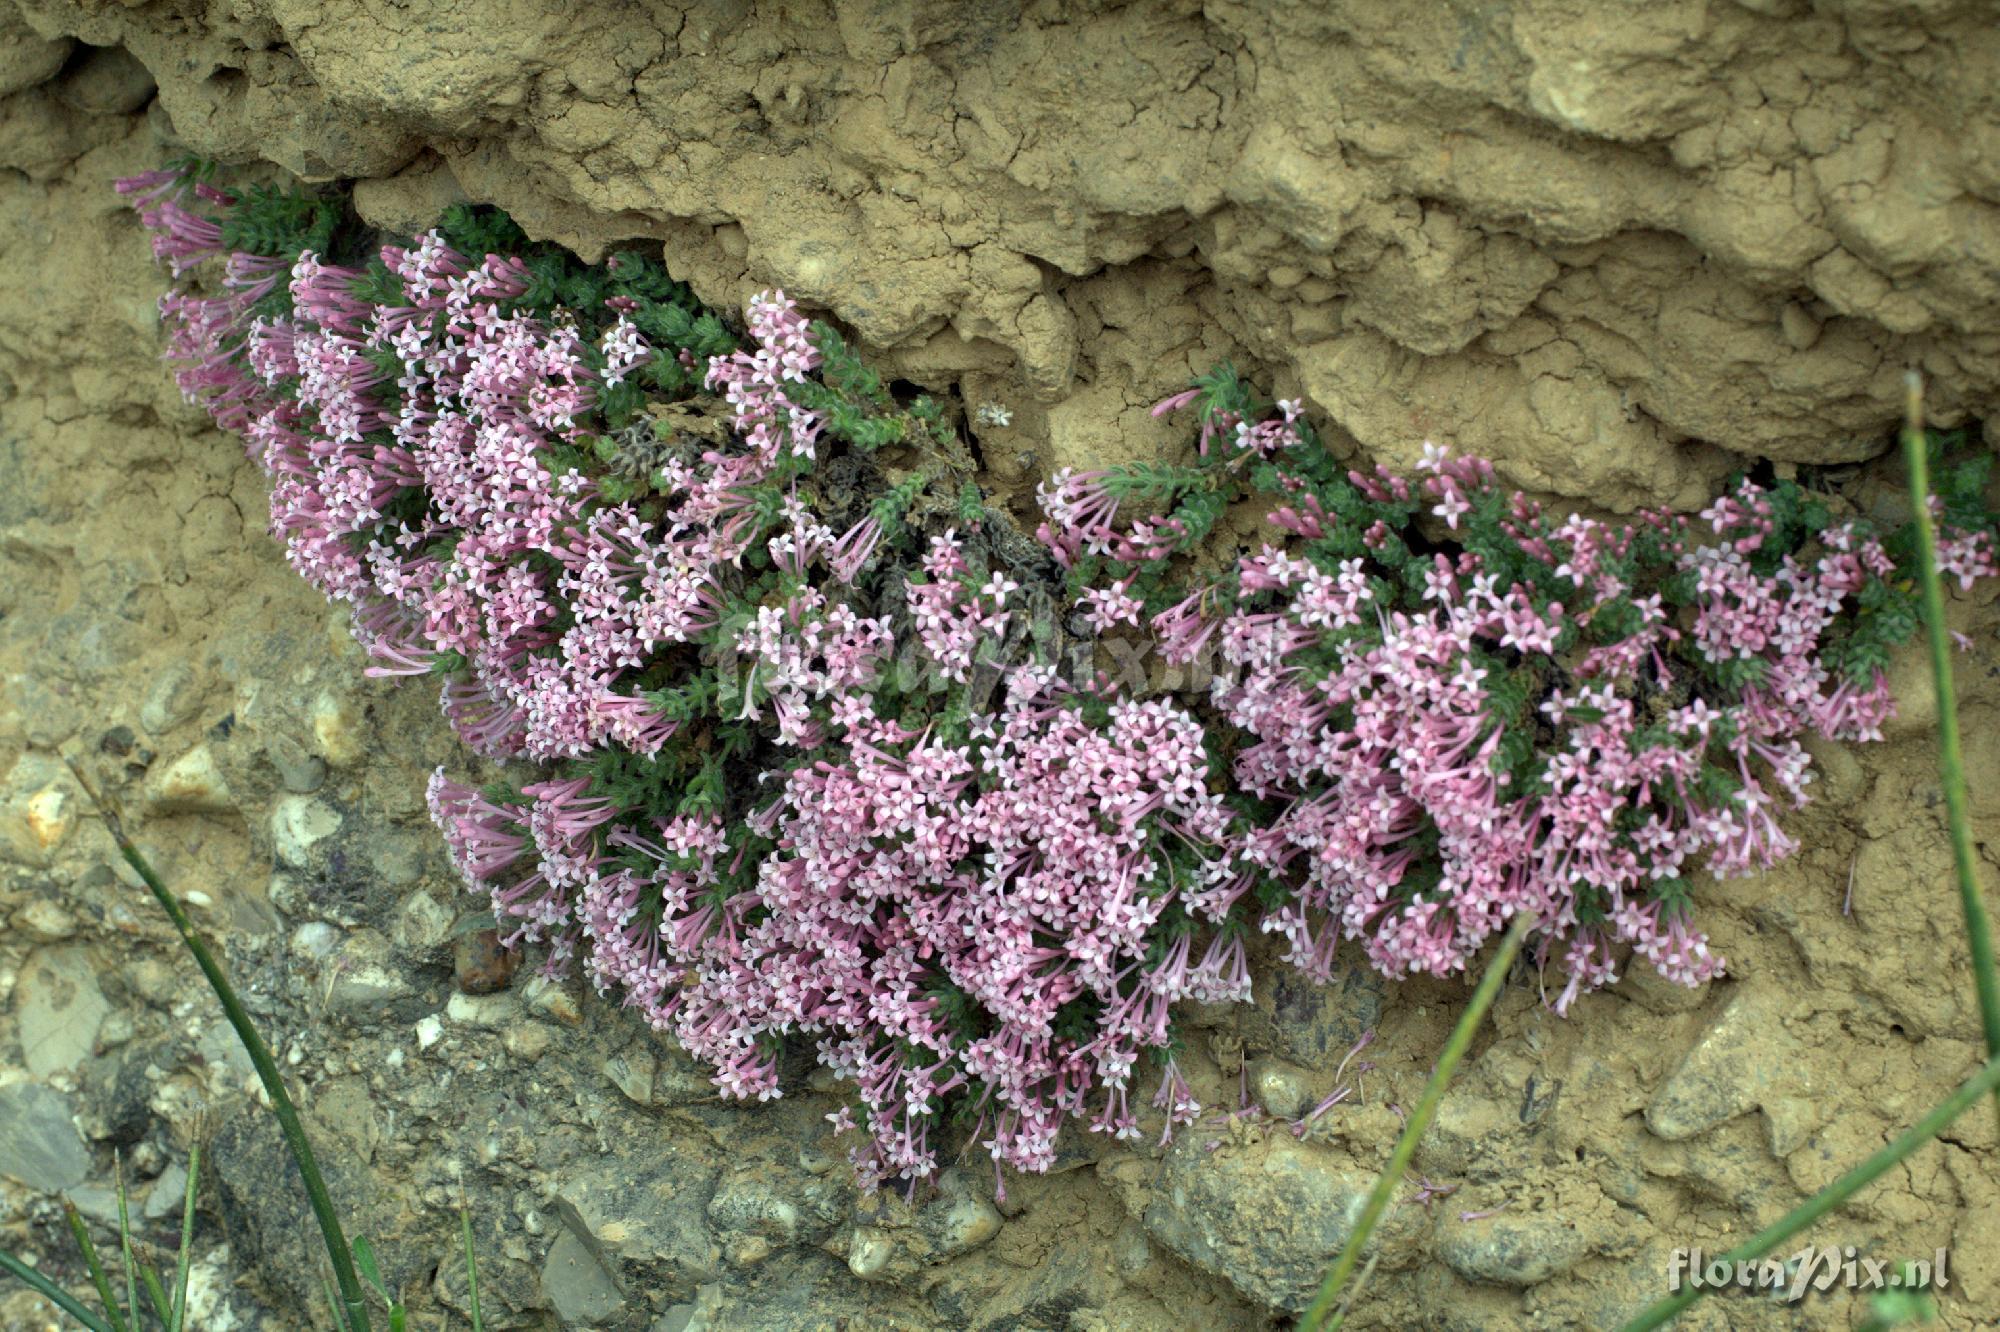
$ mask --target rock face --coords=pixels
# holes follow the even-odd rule
[[[723,306],[773,284],[832,311],[927,382],[964,378],[977,396],[1052,406],[1088,386],[1126,432],[1150,440],[1136,407],[1223,350],[1279,371],[1372,453],[1411,456],[1425,435],[1497,457],[1514,481],[1617,506],[1696,499],[1737,454],[1826,462],[1873,453],[1898,414],[1901,367],[1923,363],[1944,419],[1991,408],[2000,376],[2000,112],[1990,75],[2000,44],[1985,5],[1672,3],[1616,8],[1570,0],[1434,7],[1417,16],[1393,0],[1265,4],[1157,0],[1056,18],[954,0],[844,0],[815,12],[745,4],[691,4],[677,15],[601,0],[565,7],[420,1],[385,12],[347,0],[264,0],[188,22],[174,6],[19,0],[33,38],[13,79],[29,78],[67,38],[126,47],[159,83],[159,106],[191,147],[230,161],[268,160],[310,178],[360,178],[362,206],[389,226],[415,227],[455,196],[489,200],[588,254],[633,237],[665,240],[670,267]],[[58,86],[98,102],[130,97],[134,79],[86,63]],[[1195,345],[1195,311],[1223,324],[1235,346]],[[1020,442],[1052,443],[1047,411],[1019,414]]]
[[[71,1121],[72,1108],[68,1099],[40,1084],[22,1083],[0,1088],[0,1173],[38,1190],[50,1192],[73,1188],[82,1183],[89,1173],[89,1157]]]
[[[1279,1135],[1214,1151],[1196,1136],[1184,1137],[1166,1157],[1161,1177],[1140,1217],[1150,1237],[1188,1261],[1225,1278],[1255,1302],[1299,1314],[1308,1306],[1330,1264],[1347,1240],[1375,1179],[1373,1174],[1323,1147]],[[1392,1208],[1378,1227],[1369,1250],[1389,1272],[1407,1265],[1416,1255],[1428,1218],[1413,1208]]]
[[[1066,1130],[1050,1175],[994,1182],[977,1146],[917,1196],[859,1196],[827,1119],[839,1095],[802,1078],[771,1104],[728,1105],[688,1057],[588,990],[496,962],[423,810],[425,776],[458,752],[430,694],[365,679],[347,631],[264,537],[267,490],[237,441],[209,431],[157,363],[159,275],[109,183],[188,149],[350,182],[367,217],[409,231],[461,196],[492,201],[585,253],[645,242],[718,305],[776,283],[848,323],[881,362],[966,406],[996,490],[1017,497],[1050,469],[1160,456],[1186,445],[1147,406],[1221,357],[1316,402],[1343,447],[1407,458],[1425,435],[1497,455],[1510,478],[1608,508],[1701,500],[1738,457],[1854,459],[1883,440],[1904,363],[1925,367],[1940,414],[2000,417],[1998,34],[1969,0],[1415,6],[1380,0],[1059,5],[623,3],[0,0],[0,1227],[83,1294],[51,1192],[66,1189],[101,1227],[117,1152],[153,1245],[173,1246],[191,1142],[203,1142],[196,1268],[241,1328],[290,1328],[320,1301],[311,1220],[229,1035],[152,903],[110,847],[58,755],[83,755],[212,939],[284,1066],[354,1232],[367,1234],[419,1327],[467,1323],[458,1206],[470,1215],[490,1328],[1262,1328],[1300,1306],[1347,1230],[1465,998],[1456,982],[1385,983],[1348,955],[1325,987],[1262,958],[1253,1006],[1190,1013],[1181,1067],[1206,1109],[1167,1149],[1155,1145],[1152,1069],[1133,1073],[1144,1141]],[[1737,987],[1693,994],[1633,980],[1553,1018],[1524,965],[1458,1076],[1387,1228],[1365,1311],[1379,1327],[1619,1326],[1659,1292],[1675,1245],[1721,1250],[1875,1148],[1978,1066],[1980,1042],[1941,832],[1920,656],[1896,665],[1912,706],[1885,746],[1828,751],[1799,859],[1766,877],[1694,886]],[[1991,1116],[1968,1114],[1926,1168],[1885,1177],[1826,1236],[1877,1253],[1961,1252],[1970,1308],[1998,1301],[2000,1186]],[[1993,758],[1998,610],[1978,593],[1951,607],[1976,649],[1961,677],[1969,748]],[[1798,1310],[1739,1301],[1699,1326],[1794,1327]],[[1340,1078],[1354,1093],[1293,1136],[1364,1032],[1375,1038]],[[0,1327],[45,1320],[0,1289]]]

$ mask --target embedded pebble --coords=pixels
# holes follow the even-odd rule
[[[298,926],[289,938],[288,949],[297,957],[316,960],[326,957],[338,947],[341,933],[332,925],[322,921],[310,921]]]
[[[656,1061],[651,1052],[635,1048],[605,1059],[603,1066],[606,1075],[631,1102],[642,1106],[650,1104]]]
[[[437,1044],[442,1037],[443,1031],[443,1022],[435,1015],[428,1015],[415,1023],[415,1035],[420,1050],[428,1050]]]
[[[1589,1254],[1593,1246],[1591,1234],[1551,1212],[1503,1212],[1462,1222],[1454,1213],[1443,1223],[1435,1250],[1447,1265],[1467,1279],[1484,1283],[1520,1287],[1537,1284],[1566,1271]]]
[[[503,1029],[519,1019],[520,1005],[512,994],[474,996],[455,992],[447,1001],[446,1014],[451,1021],[466,1025],[495,1030]]]
[[[160,813],[227,813],[236,810],[237,803],[209,745],[203,742],[149,775],[145,788],[146,798],[153,811]]]
[[[19,1039],[28,1071],[39,1078],[74,1071],[91,1052],[110,1007],[99,987],[96,968],[85,948],[75,945],[42,948],[29,956],[17,983],[15,1003]]]
[[[39,896],[32,899],[13,914],[10,924],[13,931],[31,942],[40,943],[60,942],[69,938],[76,932],[76,918],[59,903],[49,898]]]
[[[894,1241],[889,1235],[871,1227],[857,1227],[850,1240],[847,1262],[850,1272],[859,1279],[872,1279],[878,1277],[887,1266],[894,1252]]]
[[[1795,1040],[1782,1027],[1775,996],[1758,987],[1739,990],[1657,1091],[1645,1112],[1646,1127],[1656,1136],[1671,1141],[1685,1140],[1796,1088],[1783,1086],[1787,1079],[1801,1075]]]
[[[24,1082],[0,1087],[0,1172],[34,1189],[51,1192],[75,1188],[85,1180],[90,1166],[90,1157],[72,1121],[72,1108],[69,1099],[41,1084]]]
[[[1290,1121],[1299,1119],[1312,1101],[1308,1080],[1304,1071],[1282,1061],[1267,1058],[1254,1061],[1249,1068],[1249,1087],[1258,1104],[1275,1120]]]
[[[310,796],[287,795],[274,801],[270,818],[270,827],[273,852],[280,864],[293,868],[304,868],[315,845],[340,829],[343,819],[339,811]]]

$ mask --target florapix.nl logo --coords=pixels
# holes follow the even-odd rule
[[[1947,1249],[1939,1248],[1927,1259],[1877,1259],[1861,1253],[1852,1246],[1808,1246],[1787,1257],[1740,1260],[1709,1256],[1698,1248],[1676,1248],[1670,1253],[1669,1284],[1675,1293],[1689,1285],[1699,1288],[1733,1288],[1767,1292],[1783,1302],[1798,1302],[1809,1292],[1825,1292],[1837,1287],[1854,1291],[1882,1291],[1902,1289],[1944,1291],[1949,1285]]]

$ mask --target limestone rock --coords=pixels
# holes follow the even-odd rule
[[[90,1158],[72,1122],[69,1099],[38,1083],[19,1082],[0,1088],[0,1173],[38,1190],[53,1193],[74,1188],[84,1182],[90,1167]]]
[[[16,988],[15,1001],[21,1043],[29,1073],[41,1077],[77,1069],[92,1049],[100,1024],[111,1009],[98,984],[95,965],[88,951],[77,945],[41,948],[29,956]]]
[[[1140,1218],[1151,1238],[1195,1265],[1223,1277],[1253,1302],[1296,1313],[1306,1309],[1331,1259],[1345,1243],[1376,1176],[1339,1153],[1282,1133],[1210,1153],[1198,1134],[1182,1134],[1169,1151]],[[1426,1219],[1421,1207],[1392,1207],[1371,1239],[1370,1253],[1380,1250],[1383,1269],[1397,1270],[1415,1259]]]
[[[228,813],[235,809],[236,803],[210,746],[204,743],[192,748],[170,763],[153,771],[148,777],[147,795],[151,808],[157,813]]]
[[[1728,998],[1723,1009],[1657,1091],[1645,1112],[1647,1126],[1655,1136],[1672,1141],[1686,1139],[1757,1107],[1791,1087],[1796,1076],[1796,1041],[1782,1029],[1778,1003],[1761,989],[1745,987]]]

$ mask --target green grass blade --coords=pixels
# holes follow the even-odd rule
[[[192,953],[259,1076],[306,1189],[340,1291],[350,1332],[369,1332],[370,1325],[363,1294],[348,1243],[296,1109],[269,1050],[227,978],[182,907],[123,830],[121,821],[76,763],[69,762],[72,773],[97,810],[125,860],[138,873],[170,919],[185,946]]]
[[[1301,1332],[1330,1331],[1340,1326],[1341,1317],[1332,1313],[1335,1303],[1357,1265],[1367,1241],[1391,1201],[1393,1194],[1438,1106],[1452,1074],[1497,995],[1533,921],[1527,914],[1517,914],[1490,962],[1468,1006],[1454,1030],[1423,1093],[1395,1147],[1389,1163],[1370,1194],[1355,1227],[1300,1324]]]
[[[1810,1227],[1941,1132],[1949,1123],[1977,1101],[2000,1087],[2000,1057],[1993,1058],[1913,1127],[1787,1215],[1746,1242],[1720,1255],[1718,1261],[1732,1264],[1761,1258],[1779,1245]],[[1627,1324],[1622,1332],[1646,1332],[1662,1326],[1714,1288],[1695,1285],[1690,1280],[1677,1294],[1661,1299]]]
[[[79,1249],[83,1255],[90,1275],[114,1332],[130,1332],[83,1219],[72,1202],[64,1198],[65,1218]]]
[[[190,1146],[179,1249],[176,1267],[176,1283],[172,1309],[173,1316],[169,1327],[171,1332],[184,1332],[186,1316],[186,1305],[191,1266],[192,1235],[196,1209],[200,1155],[199,1143]]]
[[[477,1270],[473,1239],[473,1231],[469,1212],[461,1202],[460,1210],[463,1246],[467,1275],[470,1318],[473,1332],[483,1332],[482,1319],[479,1299]]]
[[[322,1272],[321,1277],[322,1290],[335,1328],[341,1327],[346,1319],[337,1293],[331,1280]]]
[[[125,1306],[135,1328],[142,1328],[142,1316],[137,1293],[137,1272],[132,1248],[127,1194],[121,1153],[115,1155],[115,1172],[117,1191],[121,1259],[125,1281],[126,1297]]]
[[[103,1321],[46,1277],[5,1249],[0,1249],[0,1269],[12,1274],[93,1332],[112,1332],[110,1325]]]
[[[171,1326],[172,1311],[164,1288],[156,1272],[150,1264],[141,1259],[139,1263],[140,1275],[150,1302],[163,1328]]]
[[[357,1236],[353,1243],[353,1255],[362,1280],[388,1303],[389,1295],[381,1275],[371,1244],[365,1236]]]
[[[1941,578],[1937,572],[1935,530],[1929,503],[1928,447],[1923,428],[1921,380],[1913,370],[1908,376],[1906,414],[1902,443],[1912,501],[1922,602],[1937,699],[1942,782],[1955,867],[1988,1056],[2000,1056],[2000,967],[1996,967],[1991,927],[1978,886],[1952,668]],[[2000,1117],[2000,1091],[1996,1091],[1996,1117]]]

